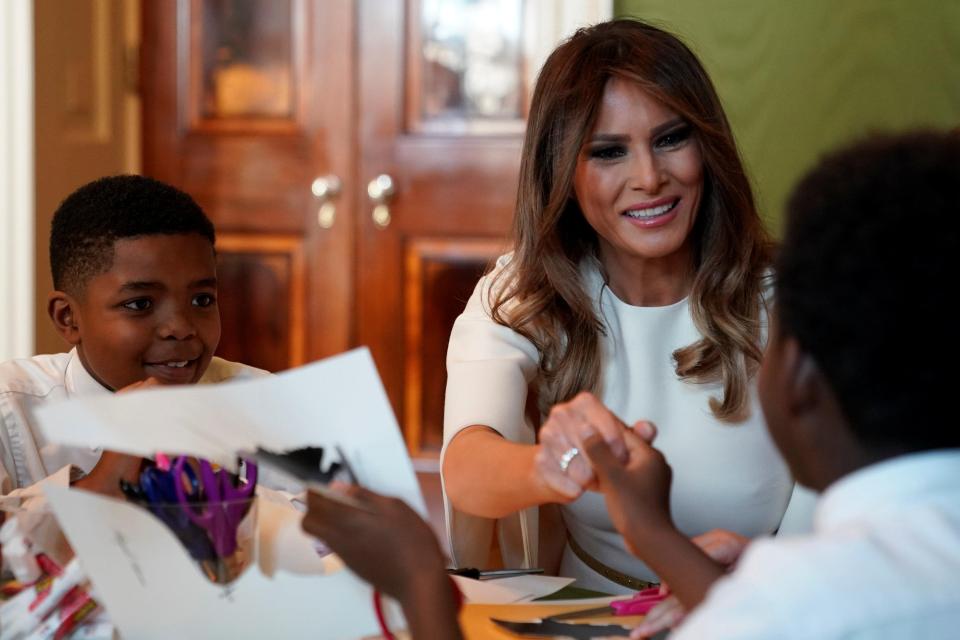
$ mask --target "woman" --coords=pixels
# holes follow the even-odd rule
[[[628,552],[608,517],[601,494],[587,492],[595,478],[579,449],[586,436],[598,430],[618,454],[624,454],[623,423],[651,430],[644,420],[656,423],[658,445],[675,471],[671,505],[680,530],[692,536],[719,527],[750,536],[776,531],[789,499],[793,481],[766,432],[754,400],[753,378],[762,353],[766,308],[764,299],[771,244],[765,232],[727,120],[708,76],[692,52],[671,34],[636,20],[616,20],[579,31],[549,56],[535,87],[524,145],[515,223],[515,246],[479,284],[450,336],[442,468],[452,552],[457,565],[486,566],[495,521],[499,520],[499,549],[505,564],[537,564],[554,569],[561,548],[559,574],[577,578],[580,585],[610,592],[637,590],[657,577]],[[538,515],[533,507],[559,503],[566,537],[547,507]]]

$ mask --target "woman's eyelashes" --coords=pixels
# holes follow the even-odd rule
[[[621,144],[604,144],[591,147],[589,150],[589,157],[593,159],[606,160],[612,160],[621,158],[626,155],[627,151],[626,146]]]
[[[689,125],[685,124],[665,133],[657,138],[654,143],[654,146],[659,149],[668,149],[680,146],[690,138],[693,129]]]
[[[692,126],[683,124],[655,138],[652,142],[653,149],[657,151],[664,150],[668,151],[673,149],[682,147],[690,138],[692,134]],[[627,156],[629,152],[629,145],[625,143],[602,143],[588,147],[588,158],[603,161],[614,161],[619,160]]]

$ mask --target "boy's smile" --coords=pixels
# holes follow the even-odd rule
[[[169,384],[195,383],[202,377],[219,342],[220,330],[214,250],[209,241],[201,234],[144,235],[117,240],[114,245],[113,263],[109,270],[89,279],[79,300],[72,300],[73,323],[76,328],[74,337],[67,338],[77,346],[81,360],[89,373],[105,386],[115,390],[150,377]]]

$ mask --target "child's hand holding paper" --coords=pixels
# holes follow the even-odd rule
[[[402,500],[377,494],[357,486],[342,487],[344,494],[359,506],[353,506],[325,494],[309,491],[307,497],[308,510],[303,520],[303,529],[325,541],[355,573],[378,589],[402,603],[412,637],[458,637],[456,587],[452,585],[445,572],[445,561],[434,533],[423,519]]]

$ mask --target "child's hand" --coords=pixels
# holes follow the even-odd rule
[[[631,631],[630,636],[631,640],[647,638],[665,629],[672,628],[681,622],[686,614],[686,610],[675,596],[670,596],[655,605],[645,616],[642,622]]]
[[[143,458],[105,449],[99,461],[90,474],[75,482],[73,486],[100,494],[117,497],[123,496],[118,486],[121,479],[134,483],[138,481]]]
[[[402,500],[377,494],[355,486],[349,486],[344,492],[362,504],[364,508],[357,508],[314,492],[307,493],[307,510],[302,523],[304,530],[321,539],[358,575],[381,591],[406,605],[413,595],[419,577],[446,580],[444,559],[435,535],[426,522]],[[441,587],[449,591],[449,586],[441,582]]]
[[[156,378],[151,376],[143,380],[133,383],[115,391],[117,393],[123,393],[156,386],[160,386],[163,384]]]
[[[691,540],[712,559],[728,569],[736,562],[749,542],[749,538],[728,530],[714,529],[695,537]],[[631,639],[645,638],[653,635],[665,629],[674,627],[682,621],[687,611],[674,595],[659,603],[647,614],[642,622],[631,633]],[[664,582],[661,586],[662,593],[669,593],[669,586]]]
[[[671,469],[660,452],[648,443],[656,433],[651,433],[652,426],[647,423],[647,427],[638,434],[628,430],[623,435],[628,457],[625,463],[618,459],[599,435],[588,437],[584,443],[584,450],[597,476],[600,490],[605,494],[607,507],[614,525],[623,536],[631,552],[636,554],[646,536],[663,529],[673,527],[669,509],[669,492],[671,481]]]

